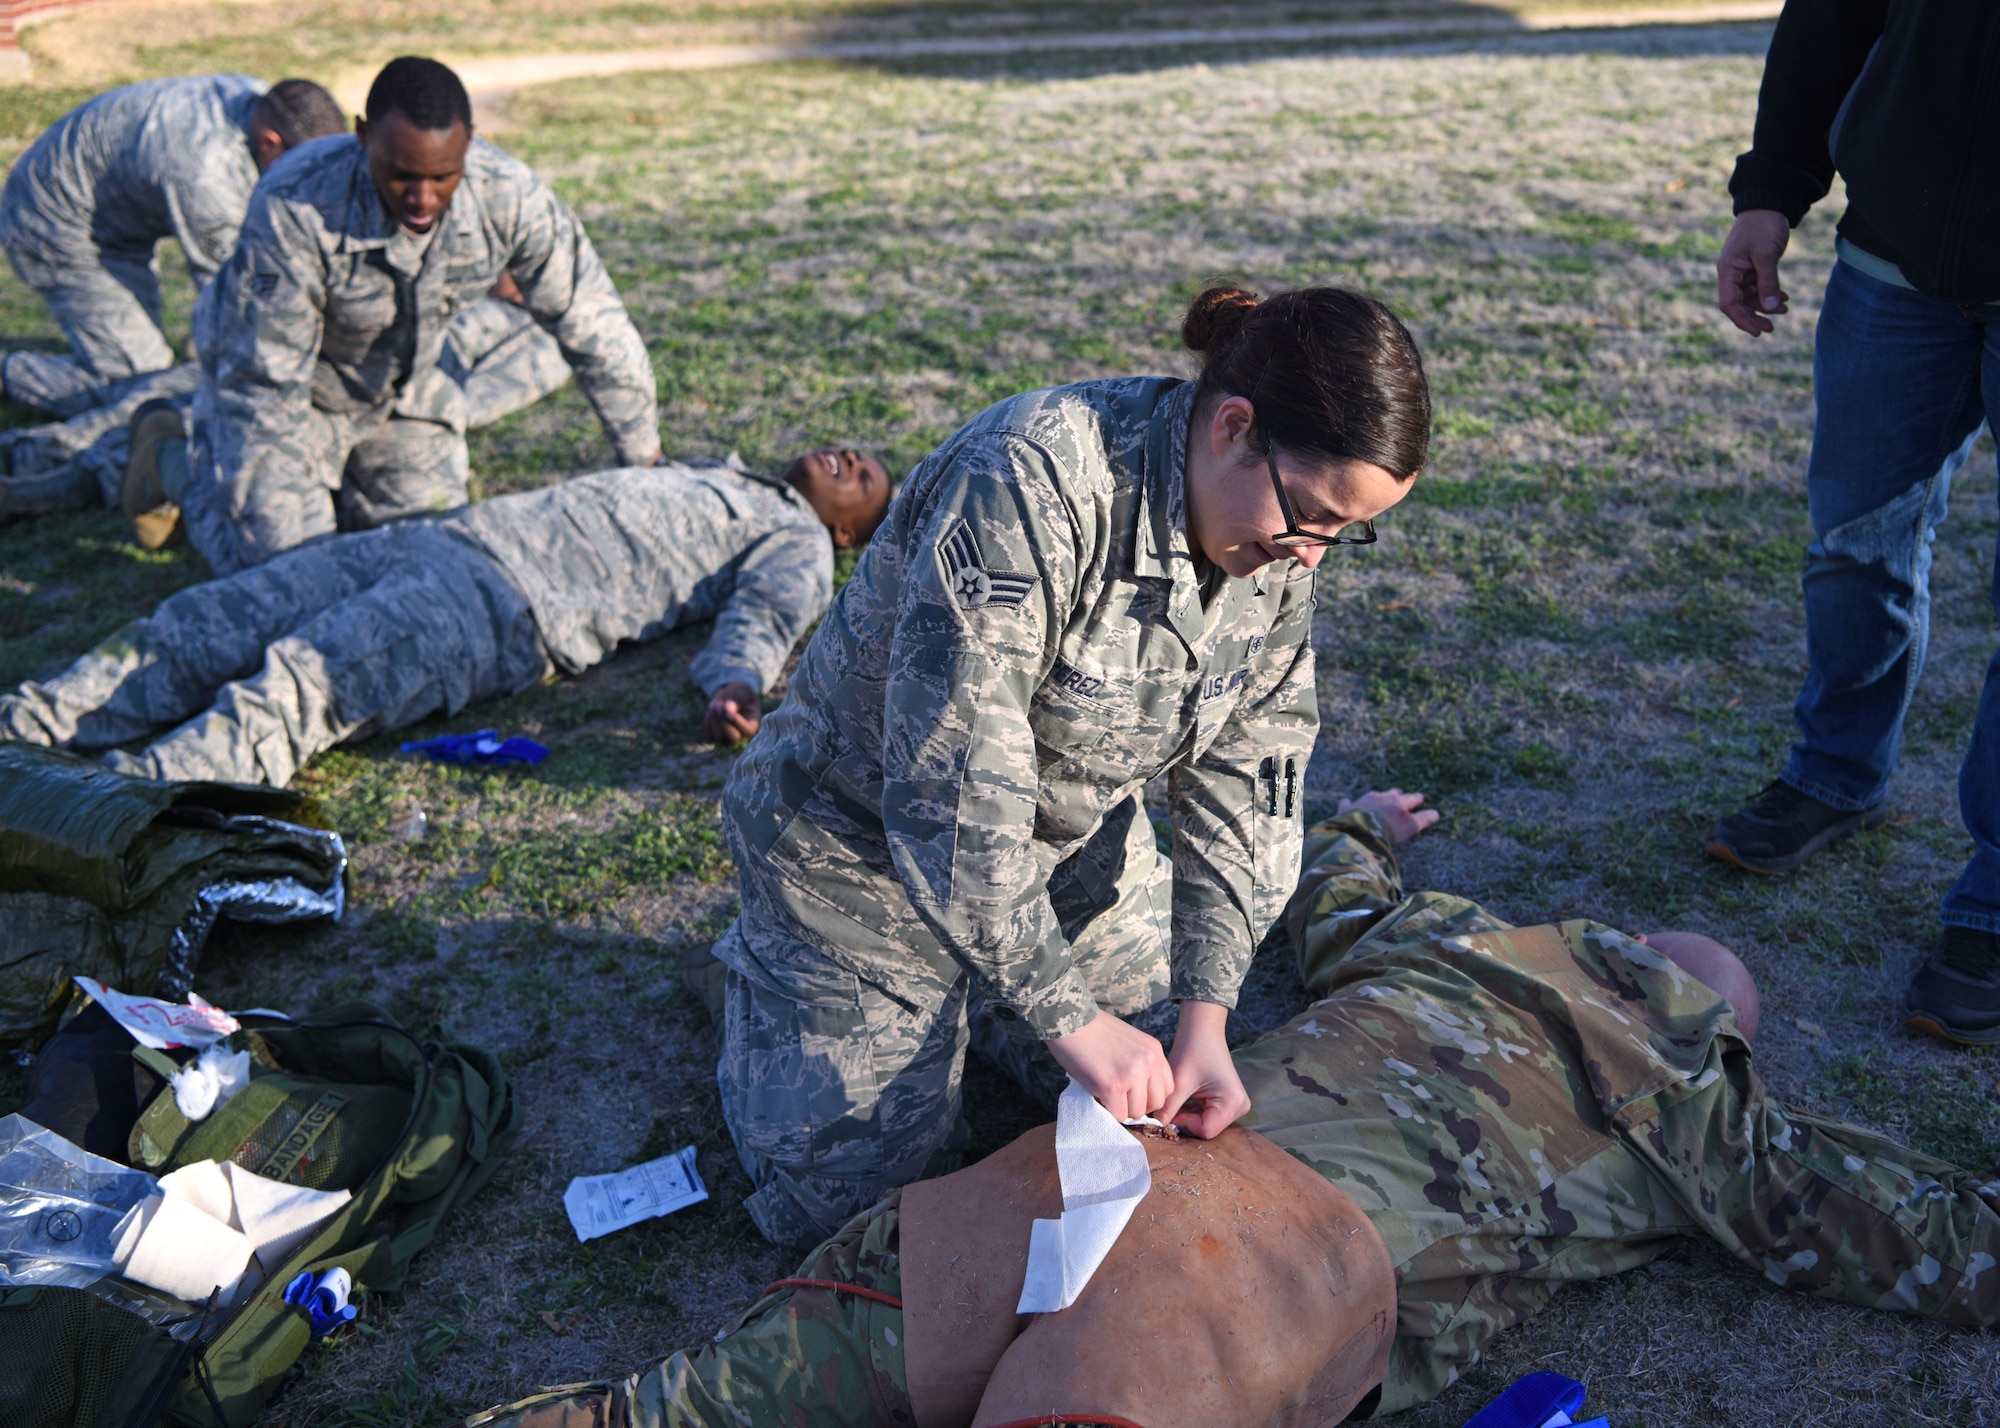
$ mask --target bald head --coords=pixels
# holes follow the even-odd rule
[[[1730,1003],[1736,1015],[1737,1026],[1745,1041],[1754,1041],[1760,1020],[1759,994],[1753,977],[1743,962],[1726,945],[1699,933],[1672,930],[1641,934],[1638,940],[1660,953]]]

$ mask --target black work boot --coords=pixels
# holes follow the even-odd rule
[[[1939,948],[1916,973],[1906,993],[1905,1024],[1913,1029],[1964,1045],[2000,1045],[2000,933],[1947,925]]]
[[[1836,809],[1779,780],[1771,781],[1750,804],[1718,823],[1705,850],[1711,855],[1760,875],[1782,874],[1795,870],[1823,849],[1857,831],[1882,827],[1888,816],[1885,802],[1854,812]]]

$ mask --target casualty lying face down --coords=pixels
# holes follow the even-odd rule
[[[1122,1424],[1156,1428],[1233,1423],[1303,1428],[1402,1410],[1442,1392],[1498,1332],[1535,1314],[1563,1284],[1638,1267],[1685,1237],[1707,1236],[1772,1283],[1818,1296],[1980,1328],[2000,1321],[2000,1176],[1939,1163],[1862,1129],[1792,1112],[1766,1095],[1751,1062],[1755,985],[1727,948],[1688,933],[1633,937],[1587,920],[1515,929],[1469,902],[1433,892],[1404,897],[1384,820],[1364,807],[1314,829],[1287,922],[1312,1006],[1237,1055],[1254,1108],[1238,1127],[1211,1141],[1141,1137],[1152,1183],[1075,1303],[1057,1313],[1018,1315],[1034,1222],[1064,1211],[1055,1133],[1045,1125],[968,1169],[894,1193],[814,1251],[716,1340],[622,1380],[560,1389],[465,1421],[517,1428],[726,1425],[919,1425]]]

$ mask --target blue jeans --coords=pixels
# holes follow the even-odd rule
[[[1838,809],[1859,810],[1880,802],[1896,763],[1903,720],[1923,667],[1928,632],[1931,544],[1946,511],[1950,481],[1965,462],[1990,412],[2000,412],[2000,305],[1968,309],[1884,282],[1842,262],[1832,271],[1817,332],[1814,378],[1818,415],[1807,477],[1813,533],[1803,584],[1810,670],[1794,710],[1800,734],[1782,778],[1790,785]],[[1942,921],[2000,933],[2000,654],[1989,667],[1960,781],[1961,816],[1976,845],[1972,859],[1943,902]],[[1993,599],[2000,612],[2000,578]]]

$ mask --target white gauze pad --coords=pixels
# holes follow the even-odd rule
[[[1150,1168],[1144,1146],[1086,1090],[1072,1080],[1058,1102],[1056,1153],[1064,1206],[1060,1220],[1034,1220],[1024,1287],[1016,1313],[1054,1313],[1073,1304],[1117,1240],[1138,1203],[1151,1190]]]

